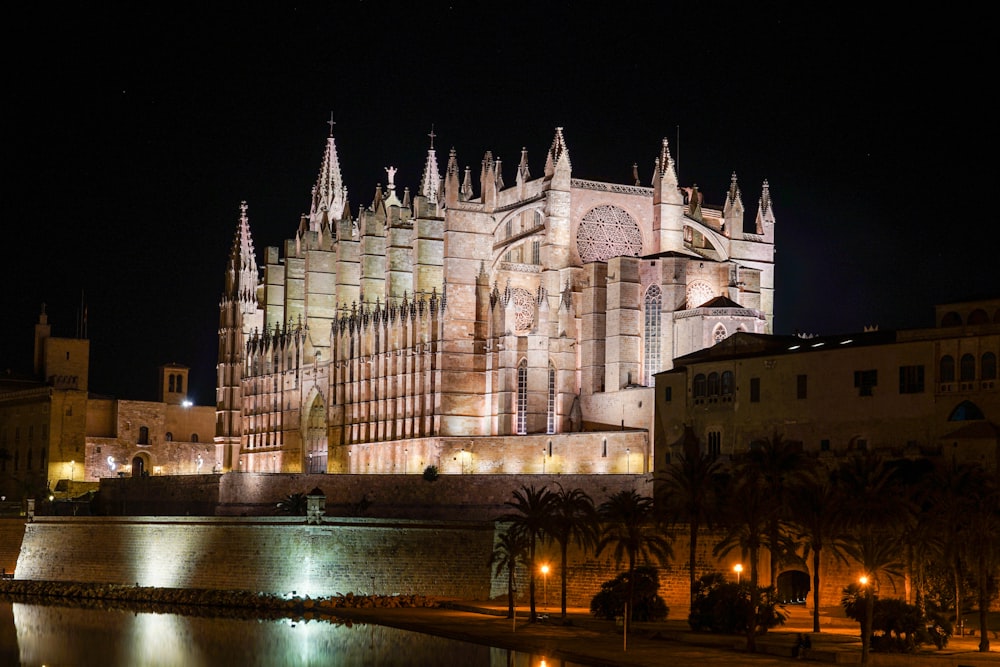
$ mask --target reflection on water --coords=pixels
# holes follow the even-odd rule
[[[25,667],[99,666],[104,667],[215,667],[231,665],[281,667],[346,665],[357,666],[538,667],[544,664],[540,657],[371,624],[342,624],[321,620],[299,621],[216,618],[116,609],[86,609],[0,601],[0,665],[21,665]]]

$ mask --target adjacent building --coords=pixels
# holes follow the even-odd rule
[[[1000,351],[1000,299],[937,305],[935,328],[892,331],[871,330],[835,336],[784,336],[738,333],[709,348],[679,357],[671,370],[656,375],[656,428],[657,470],[682,451],[685,439],[696,438],[703,450],[725,457],[740,454],[773,435],[801,443],[804,450],[831,461],[857,450],[878,450],[891,457],[928,456],[975,462],[994,470],[1000,465],[1000,391],[997,362]]]

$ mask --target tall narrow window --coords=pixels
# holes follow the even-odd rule
[[[527,409],[528,405],[527,390],[527,365],[526,360],[522,360],[518,366],[517,373],[517,398],[516,431],[517,434],[526,434],[527,430]]]
[[[183,376],[178,375],[176,379],[176,389],[177,393],[183,393],[184,389],[183,388]]]
[[[658,285],[649,286],[644,299],[644,340],[643,365],[645,386],[653,386],[654,382],[653,375],[661,370],[661,355],[660,357],[662,293]]]
[[[149,430],[147,426],[141,426],[139,430],[138,445],[149,445]]]
[[[168,377],[168,391],[170,392],[174,392],[175,390],[175,377],[172,373]]]
[[[971,354],[964,354],[960,360],[959,380],[963,382],[972,382],[975,378],[975,357]]]
[[[760,378],[750,378],[750,402],[760,402]]]
[[[946,355],[941,358],[939,366],[939,382],[953,382],[955,379],[955,362],[953,357],[949,355]]]
[[[808,376],[804,374],[798,374],[797,378],[796,395],[797,399],[807,399]]]
[[[536,240],[532,242],[531,250],[532,252],[532,264],[537,265],[541,265],[540,252],[540,241]]]
[[[982,355],[981,362],[981,380],[995,380],[997,377],[997,358],[995,354],[991,352],[987,352]]]
[[[547,433],[552,434],[556,432],[556,373],[554,365],[550,363],[548,371],[548,389],[547,412]]]

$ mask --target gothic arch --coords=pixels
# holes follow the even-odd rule
[[[662,369],[661,355],[662,329],[662,291],[658,284],[652,284],[647,288],[643,300],[643,335],[642,339],[643,383],[647,386],[654,386],[654,374]]]
[[[686,240],[690,231],[697,231],[711,245],[713,250],[719,255],[719,261],[728,261],[730,257],[728,249],[728,239],[716,231],[689,218],[684,219],[685,226],[684,237]]]
[[[303,412],[304,426],[303,430],[304,438],[304,467],[308,473],[323,473],[327,472],[328,456],[328,435],[329,431],[325,398],[319,390],[314,388],[305,404],[306,408]]]
[[[958,421],[981,420],[985,419],[984,413],[976,404],[967,400],[958,404],[952,411],[949,416],[948,421]]]

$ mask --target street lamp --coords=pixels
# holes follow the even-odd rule
[[[739,586],[741,579],[741,574],[743,570],[743,568],[742,564],[736,564],[733,568],[737,576],[737,582]]]
[[[630,474],[630,448],[626,448],[626,454],[627,470],[627,474]]]
[[[544,563],[541,567],[541,572],[543,575],[543,593],[545,609],[547,610],[548,606],[547,599],[547,578],[549,571],[549,565]]]
[[[546,464],[546,451],[543,447],[542,452],[543,474],[545,474]]]

